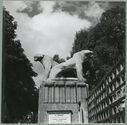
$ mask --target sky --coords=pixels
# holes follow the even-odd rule
[[[10,13],[15,19],[16,20],[18,24],[16,32],[17,36],[16,40],[17,39],[19,39],[21,43],[24,50],[24,52],[33,65],[33,70],[38,73],[38,76],[34,78],[36,84],[38,88],[41,83],[42,79],[45,77],[43,69],[40,63],[34,62],[33,57],[37,54],[44,54],[48,55],[52,57],[56,54],[58,54],[61,58],[65,58],[70,55],[71,50],[74,42],[76,32],[77,32],[83,29],[87,30],[91,27],[95,26],[99,21],[103,12],[104,12],[112,7],[117,6],[117,5],[122,6],[123,3],[115,2],[96,2],[90,1],[92,2],[82,1],[4,1],[3,5]]]

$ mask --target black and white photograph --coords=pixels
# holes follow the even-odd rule
[[[74,0],[75,1],[67,0],[44,0],[40,1],[24,0],[4,0],[2,7],[2,53],[2,82],[1,114],[1,123],[18,123],[51,124],[77,124],[100,123],[126,123],[125,110],[126,93],[125,89],[126,81],[125,77],[126,71],[126,5],[125,1],[100,1],[86,0],[82,1]]]

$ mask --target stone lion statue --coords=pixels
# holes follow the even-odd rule
[[[43,67],[45,76],[47,80],[49,77],[49,73],[50,75],[51,69],[55,66],[59,64],[57,62],[53,60],[54,59],[47,55],[37,55],[35,56],[34,57],[34,61],[36,61],[37,63],[37,61],[41,63]],[[58,73],[56,77],[72,77],[76,78],[77,77],[76,70],[70,67],[70,68],[63,70],[59,73]]]
[[[46,55],[34,56],[34,61],[38,61],[42,64],[44,69],[45,69],[45,73],[46,77],[48,80],[55,79],[55,78],[63,76],[64,77],[68,77],[72,76],[77,77],[79,81],[84,81],[85,83],[86,79],[83,76],[83,67],[82,65],[84,61],[89,59],[93,56],[93,52],[89,50],[82,50],[82,51],[75,53],[72,58],[71,58],[65,62],[59,64],[56,62],[50,57]]]

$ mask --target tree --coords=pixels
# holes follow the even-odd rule
[[[88,84],[90,84],[90,87],[92,87],[97,84],[107,72],[111,70],[111,69],[115,64],[118,60],[118,59],[122,57],[125,59],[124,56],[125,58],[125,10],[124,8],[116,7],[117,8],[112,8],[103,13],[99,23],[94,27],[91,27],[88,31],[82,30],[76,34],[73,47],[72,50],[72,55],[76,52],[81,50],[84,49],[89,49],[93,51],[94,51],[95,55],[96,55],[93,62],[94,62],[94,67],[89,67],[88,75],[86,76]],[[85,68],[84,71],[85,73]]]
[[[32,77],[38,76],[36,75],[38,74],[34,72],[32,68],[32,65],[29,60],[24,53],[24,51],[19,40],[16,40],[16,35],[15,31],[17,27],[17,22],[15,22],[13,16],[11,16],[9,12],[4,8],[3,11],[3,83],[2,92],[3,98],[2,107],[4,107],[7,109],[3,109],[2,114],[2,122],[15,123],[19,121],[23,116],[29,112],[37,112],[38,102],[38,91]]]
[[[60,58],[58,54],[56,54],[53,56],[53,60],[57,62],[57,63],[61,63],[66,61],[62,58]]]

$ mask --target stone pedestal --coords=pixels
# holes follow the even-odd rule
[[[62,123],[60,124],[65,123],[88,123],[88,116],[86,100],[87,96],[87,88],[86,84],[75,79],[71,79],[67,78],[68,79],[62,78],[64,79],[55,79],[49,82],[43,82],[40,87],[39,92],[39,100],[38,119],[38,123]]]

